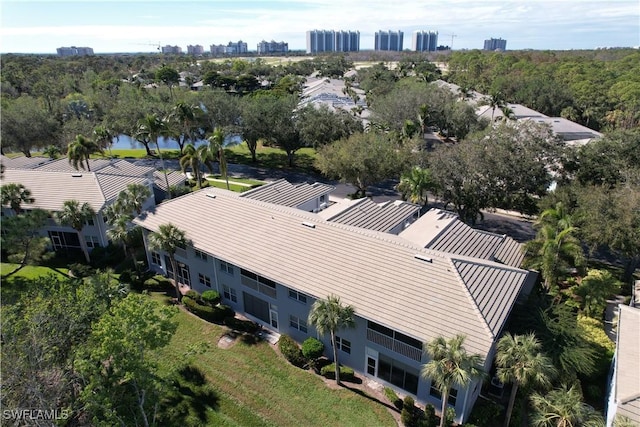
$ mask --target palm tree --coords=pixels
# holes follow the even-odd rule
[[[196,139],[196,133],[201,128],[200,123],[200,119],[202,115],[202,109],[196,105],[190,104],[183,102],[178,102],[169,115],[169,120],[175,123],[179,130],[178,143],[180,151],[180,155],[182,156],[186,141],[193,143]]]
[[[492,114],[491,121],[492,123],[494,120],[495,110],[503,107],[505,104],[504,100],[500,92],[497,92],[489,96],[488,103],[492,110]]]
[[[20,214],[22,211],[21,204],[26,203],[31,204],[35,202],[35,198],[31,197],[31,192],[24,185],[15,183],[10,183],[0,187],[0,196],[2,205],[7,205],[12,209],[13,209],[16,215]]]
[[[129,235],[129,222],[126,216],[118,216],[112,224],[111,225],[113,226],[106,231],[107,237],[112,241],[121,243],[124,251],[125,257],[128,255],[127,247],[127,243]]]
[[[135,211],[138,216],[142,213],[142,209],[146,200],[151,196],[151,190],[143,184],[132,183],[127,185],[126,189],[119,194],[117,201],[121,206],[122,211],[128,214]]]
[[[579,387],[574,385],[567,389],[565,384],[561,388],[553,390],[545,395],[537,394],[532,395],[531,400],[534,410],[532,421],[532,425],[538,427],[599,427],[604,425],[604,419],[598,412],[583,402],[581,393]]]
[[[85,169],[85,163],[86,165],[86,170],[90,172],[90,165],[89,160],[91,155],[97,152],[102,152],[101,148],[93,141],[81,135],[77,135],[75,140],[68,144],[67,157],[68,155],[69,162],[77,171],[79,168]]]
[[[107,148],[109,151],[109,157],[113,158],[111,151],[111,149],[115,135],[113,135],[112,131],[105,126],[99,126],[94,129],[93,134],[96,142],[101,149]]]
[[[562,203],[558,203],[555,208],[546,209],[540,216],[536,225],[539,229],[536,239],[527,243],[525,247],[528,255],[525,265],[529,268],[534,268],[540,271],[544,280],[544,286],[547,291],[556,288],[560,279],[565,276],[571,267],[582,265],[584,255],[580,242],[575,236],[577,228],[572,225],[573,221],[571,215],[566,212]]]
[[[202,179],[201,174],[201,165],[204,164],[211,169],[210,163],[212,159],[207,146],[201,146],[197,148],[192,144],[187,144],[179,161],[182,172],[185,173],[187,166],[191,168],[193,172],[197,187],[200,188]]]
[[[336,332],[341,329],[351,328],[355,327],[355,317],[354,319],[355,308],[350,305],[342,306],[339,296],[331,295],[325,300],[316,300],[312,306],[308,318],[308,323],[314,326],[319,334],[324,335],[329,333],[333,348],[335,368],[335,375],[336,383],[340,385],[340,373],[337,344],[336,339]]]
[[[500,109],[502,113],[501,121],[506,123],[510,120],[516,120],[515,112],[509,107],[507,105],[503,105]]]
[[[171,196],[169,189],[169,185],[167,173],[161,151],[159,145],[159,137],[168,135],[169,131],[166,122],[160,118],[157,114],[148,114],[138,122],[138,128],[136,134],[137,135],[136,139],[141,138],[146,138],[156,144],[157,152],[161,162],[161,167],[164,174],[167,191],[167,196],[170,200]]]
[[[426,345],[424,350],[431,360],[422,366],[421,377],[430,380],[440,390],[442,403],[440,421],[440,427],[444,427],[446,416],[447,402],[451,388],[455,386],[463,388],[469,385],[471,381],[484,378],[485,374],[482,367],[482,357],[477,354],[468,354],[463,347],[465,335],[457,335],[448,341],[442,337],[435,338]]]
[[[513,335],[506,333],[497,343],[497,353],[495,363],[497,367],[497,376],[502,383],[509,383],[513,384],[505,418],[504,427],[509,426],[517,392],[520,387],[526,388],[535,385],[550,386],[550,378],[555,372],[552,361],[539,351],[542,346],[533,333],[525,335]]]
[[[85,257],[87,263],[91,262],[85,239],[83,234],[83,230],[85,223],[96,216],[95,212],[87,202],[83,203],[82,205],[76,200],[68,200],[63,202],[62,210],[56,213],[57,218],[60,223],[71,227],[77,232],[80,245]]]
[[[169,223],[160,225],[157,232],[151,233],[149,236],[149,245],[152,250],[160,250],[165,252],[168,254],[172,267],[174,278],[174,284],[178,303],[181,303],[182,297],[179,286],[178,278],[177,263],[175,258],[175,254],[178,248],[184,248],[189,242],[184,231],[172,224]]]
[[[228,191],[230,189],[229,185],[227,165],[224,149],[225,145],[225,137],[224,133],[221,129],[216,127],[213,132],[211,136],[207,139],[209,143],[209,147],[208,148],[210,155],[218,159],[219,165],[220,174],[225,180]]]
[[[434,189],[435,184],[429,169],[424,169],[416,166],[407,173],[403,174],[397,188],[403,195],[403,196],[408,195],[409,200],[413,203],[418,203],[422,202],[425,207],[428,202],[428,191]]]

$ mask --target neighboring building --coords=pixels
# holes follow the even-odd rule
[[[178,46],[164,45],[166,46],[161,47],[161,52],[164,54],[182,54],[182,48]]]
[[[356,328],[338,331],[338,339],[341,362],[365,376],[415,398],[419,402],[440,406],[439,393],[429,380],[420,377],[420,368],[429,360],[423,351],[424,344],[438,337],[450,338],[458,334],[466,335],[465,347],[468,352],[481,354],[486,371],[491,368],[497,341],[519,294],[531,276],[527,271],[490,261],[426,249],[399,236],[325,220],[320,215],[257,200],[222,189],[208,188],[166,202],[133,221],[144,229],[145,240],[163,224],[170,223],[185,231],[192,244],[177,252],[179,282],[198,291],[216,289],[235,311],[279,334],[288,334],[299,342],[319,335],[306,321],[313,302],[333,294],[355,308]],[[456,422],[466,421],[482,386],[477,381],[464,388],[452,388],[449,400],[457,415]],[[148,250],[147,257],[152,270],[166,274],[172,273],[166,253]],[[331,354],[328,336],[321,336],[328,354]],[[210,218],[225,218],[219,222]]]
[[[413,33],[412,44],[412,50],[419,52],[425,51],[434,52],[437,50],[438,42],[438,32],[426,31],[416,31]]]
[[[247,43],[241,41],[235,42],[229,42],[226,46],[221,44],[219,45],[211,45],[210,50],[211,54],[215,56],[224,55],[235,55],[247,53],[248,51]]]
[[[362,89],[356,87],[352,87],[354,94],[358,96],[355,99],[345,93],[345,81],[341,79],[332,79],[308,77],[304,84],[299,105],[301,107],[310,104],[316,106],[321,105],[325,105],[332,111],[337,111],[341,110],[350,114],[354,114],[356,118],[363,120],[363,127],[370,114],[366,101],[366,95]]]
[[[612,364],[613,368],[610,381],[606,426],[611,427],[615,426],[616,417],[623,417],[631,421],[631,425],[640,425],[640,314],[640,308],[636,306],[630,306],[618,305],[618,320],[616,348]]]
[[[323,30],[314,30],[306,32],[307,53],[330,52],[355,52],[359,51],[360,41],[360,31],[345,31]]]
[[[56,49],[58,56],[64,57],[69,56],[90,56],[94,55],[93,49],[89,47],[80,47],[72,46],[70,47],[61,47]]]
[[[283,42],[276,42],[274,41],[268,42],[264,40],[257,44],[257,54],[269,54],[284,53],[288,53],[288,43]]]
[[[495,51],[497,50],[504,51],[506,50],[506,45],[507,41],[503,39],[499,38],[498,39],[492,38],[484,41],[484,50]]]
[[[188,45],[187,48],[187,53],[191,55],[201,55],[204,53],[204,49],[203,46],[199,45]]]
[[[329,195],[335,188],[334,186],[316,182],[312,184],[304,183],[294,185],[284,179],[280,179],[242,193],[240,197],[244,197],[271,203],[295,208],[309,212],[318,212],[326,208],[329,202]]]
[[[87,202],[96,213],[95,217],[88,222],[83,230],[88,248],[102,247],[107,245],[109,240],[106,234],[108,226],[102,211],[130,184],[135,183],[145,185],[152,189],[154,182],[153,176],[154,168],[137,166],[125,160],[90,160],[91,171],[77,170],[72,167],[66,158],[54,161],[42,158],[40,162],[17,161],[2,157],[2,163],[5,169],[0,182],[3,186],[8,183],[22,184],[28,189],[35,200],[34,204],[24,204],[23,209],[39,208],[52,212],[60,211],[65,200],[76,200],[82,203]],[[71,228],[57,224],[52,217],[46,227],[40,231],[42,235],[50,238],[54,250],[65,248],[80,248],[77,232]],[[145,209],[155,206],[154,192],[144,204]],[[2,215],[13,215],[11,209],[2,206]]]
[[[377,51],[403,51],[403,31],[383,31],[381,30],[375,33],[375,42],[374,49]]]

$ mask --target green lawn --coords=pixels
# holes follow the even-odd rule
[[[208,348],[204,353],[191,357],[191,365],[201,370],[215,391],[215,401],[209,402],[209,410],[205,411],[206,419],[198,422],[195,413],[190,418],[195,424],[219,426],[396,426],[394,419],[385,407],[367,397],[346,389],[332,390],[316,375],[292,366],[264,341],[254,345],[238,342],[229,349],[219,349],[216,344],[225,331],[223,327],[207,323],[181,310],[176,316],[179,326],[170,344],[156,353],[162,374],[166,374],[185,363],[185,350],[204,343]],[[167,301],[166,297],[160,294],[152,294],[154,299]],[[191,424],[187,419],[185,425]]]
[[[26,279],[32,279],[50,274],[58,275],[62,276],[68,273],[68,269],[55,267],[41,266],[25,266],[20,270],[8,279],[9,281],[13,278],[20,277]],[[0,276],[3,276],[17,269],[19,265],[10,263],[0,263]]]
[[[243,143],[226,149],[227,161],[231,163],[254,165],[270,169],[289,169],[286,152],[278,148],[272,147],[265,147],[259,144],[256,152],[257,164],[251,161],[251,154],[245,143]],[[313,173],[318,173],[313,165],[316,155],[316,151],[312,148],[302,148],[294,153],[294,169],[304,172]]]

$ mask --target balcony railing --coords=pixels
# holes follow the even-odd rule
[[[254,279],[243,275],[241,275],[241,283],[246,286],[263,294],[275,299],[276,297],[276,289],[261,283]]]
[[[416,361],[421,361],[422,354],[422,350],[409,345],[386,335],[378,332],[371,329],[367,329],[367,340]]]

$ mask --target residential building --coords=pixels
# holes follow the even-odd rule
[[[2,163],[5,169],[1,181],[2,186],[9,183],[23,184],[30,191],[35,203],[23,205],[24,209],[40,208],[53,213],[61,210],[65,200],[76,200],[81,203],[88,203],[97,215],[87,222],[83,231],[89,249],[106,246],[109,240],[106,234],[108,227],[103,211],[109,205],[114,202],[120,192],[126,189],[128,185],[133,183],[147,185],[152,191],[154,183],[153,167],[136,166],[125,160],[90,160],[91,171],[77,170],[72,167],[67,159],[53,160],[41,158],[32,158],[28,161],[7,158],[3,156]],[[80,248],[77,232],[69,227],[58,224],[52,216],[45,228],[41,230],[41,234],[50,238],[54,250],[66,248]],[[156,205],[155,198],[153,194],[144,203],[145,210]],[[13,213],[8,207],[2,206],[2,215],[12,215]]]
[[[483,50],[496,51],[496,50],[505,51],[506,49],[506,45],[507,41],[503,39],[499,38],[498,39],[492,38],[491,38],[484,41],[484,45]]]
[[[355,308],[356,328],[337,332],[341,362],[365,376],[413,397],[419,402],[440,406],[439,392],[430,380],[420,377],[420,368],[429,360],[423,351],[424,344],[438,337],[450,338],[458,334],[466,335],[465,347],[468,352],[482,355],[485,370],[490,369],[501,331],[522,289],[531,278],[528,271],[491,261],[427,249],[400,236],[325,220],[320,215],[247,197],[223,189],[207,188],[164,203],[133,221],[144,229],[144,239],[148,243],[148,233],[157,231],[162,224],[171,223],[186,232],[191,244],[175,254],[178,264],[177,278],[180,283],[199,291],[215,288],[235,311],[279,334],[288,334],[299,342],[319,335],[306,320],[313,302],[333,294]],[[477,381],[464,388],[453,388],[448,403],[455,409],[457,423],[466,421],[482,385]],[[166,253],[148,250],[147,255],[151,268],[158,273],[172,274]],[[331,355],[329,337],[320,336],[327,349],[326,354]],[[224,221],[210,221],[209,218],[224,218]]]
[[[639,367],[640,355],[640,305],[630,306],[618,305],[618,322],[616,342],[616,348],[612,364],[612,373],[609,386],[609,392],[607,406],[606,427],[617,426],[616,417],[629,419],[631,425],[640,425],[640,371]],[[636,287],[640,289],[640,281],[636,281]]]
[[[412,51],[423,52],[421,51],[436,52],[438,44],[438,32],[426,31],[416,31],[413,33],[412,44]]]
[[[201,55],[204,53],[204,49],[203,46],[199,45],[188,45],[187,48],[187,53],[191,55]]]
[[[359,51],[360,39],[360,31],[345,31],[323,30],[314,30],[306,32],[307,49],[307,53],[330,52],[355,52]]]
[[[178,46],[164,45],[166,46],[161,47],[161,52],[164,54],[182,54],[182,48]]]
[[[56,49],[58,56],[64,57],[69,56],[90,56],[94,55],[93,49],[89,47],[80,47],[72,46],[70,47],[61,47]]]
[[[334,186],[316,182],[312,184],[305,183],[293,184],[284,179],[280,179],[242,193],[240,197],[244,197],[280,205],[292,207],[310,212],[318,212],[326,208],[329,202],[329,195],[335,188]]]
[[[388,31],[383,31],[381,30],[375,33],[375,40],[374,49],[377,51],[403,51],[403,32],[399,30],[394,32],[390,30]]]
[[[363,89],[355,87],[351,87],[354,96],[345,93],[345,81],[342,79],[331,79],[315,77],[310,77],[305,80],[302,92],[299,107],[303,107],[310,104],[316,106],[325,105],[332,111],[343,111],[353,115],[357,118],[363,120],[364,127],[370,114],[366,101],[366,95]]]
[[[279,42],[272,41],[268,42],[264,40],[257,44],[257,53],[262,55],[267,54],[275,54],[288,53],[288,43],[284,42],[285,41]]]
[[[210,45],[210,50],[211,54],[215,56],[224,55],[235,55],[247,53],[248,51],[247,43],[240,40],[241,41],[235,42],[230,42],[226,45]]]
[[[332,204],[325,210],[319,213],[320,217],[329,221],[392,234],[399,234],[413,223],[418,218],[421,207],[415,204],[401,201],[389,201],[381,203],[376,203],[367,197],[355,200],[343,199]]]

